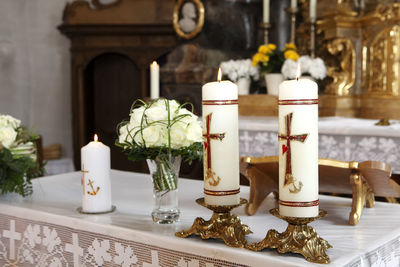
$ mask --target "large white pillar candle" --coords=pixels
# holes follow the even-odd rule
[[[318,87],[316,83],[308,79],[295,79],[297,80],[284,81],[279,88],[279,178],[279,211],[281,216],[302,217],[316,217],[319,212],[318,183]]]
[[[269,23],[270,17],[270,0],[263,0],[263,22],[265,23]]]
[[[82,187],[82,211],[90,213],[104,212],[111,211],[112,207],[111,200],[110,164],[110,148],[97,140],[97,135],[95,135],[94,141],[92,141],[81,149],[81,163],[82,181],[81,179]]]
[[[155,99],[159,98],[160,92],[160,88],[159,83],[160,85],[159,72],[159,66],[156,61],[152,61],[154,62],[150,65],[150,97],[151,99]]]
[[[229,81],[221,81],[221,70],[219,70],[218,81],[205,84],[202,88],[202,104],[203,126],[204,154],[203,152],[204,164],[204,191],[206,204],[213,205],[234,205],[239,203],[240,199],[239,194],[240,190],[239,183],[239,165],[238,120],[238,93],[237,86],[233,83]]]
[[[310,11],[309,9],[310,20],[311,22],[315,22],[316,20],[316,12],[317,4],[316,0],[310,0]]]

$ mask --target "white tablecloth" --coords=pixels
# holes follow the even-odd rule
[[[198,237],[181,239],[174,236],[175,231],[189,228],[197,215],[209,220],[212,212],[195,204],[194,200],[202,196],[203,182],[184,179],[179,179],[180,195],[181,221],[174,225],[158,225],[153,223],[150,216],[152,204],[152,189],[149,175],[117,171],[112,171],[112,181],[113,203],[118,207],[115,213],[100,215],[82,215],[75,210],[80,204],[80,172],[41,178],[34,181],[34,194],[25,199],[15,195],[0,196],[0,266],[9,266],[14,263],[18,266],[68,266],[93,266],[131,266],[177,266],[181,267],[214,266],[308,266],[313,265],[296,255],[279,255],[276,251],[267,249],[261,252],[256,252],[226,247],[222,242],[213,240],[202,240]],[[377,202],[375,208],[365,210],[357,227],[348,225],[347,220],[351,205],[351,200],[337,197],[321,196],[321,208],[328,210],[328,216],[311,224],[319,234],[334,247],[327,252],[331,259],[331,266],[398,266],[400,259],[400,205]],[[262,241],[268,229],[284,230],[286,226],[284,222],[267,213],[276,203],[269,197],[263,204],[258,213],[253,216],[245,216],[242,206],[235,210],[245,224],[249,225],[254,234],[248,236],[248,242]],[[248,187],[242,187],[241,196],[247,198],[249,191]]]
[[[330,158],[345,161],[363,161],[372,160],[385,162],[391,165],[393,172],[400,173],[400,121],[391,121],[391,126],[375,126],[376,120],[334,117],[321,117],[319,120],[319,158]],[[251,156],[255,157],[277,155],[278,151],[277,139],[278,125],[277,117],[263,117],[241,116],[239,121],[240,151],[240,156]]]
[[[70,158],[62,158],[60,159],[53,160],[49,160],[46,162],[45,169],[45,175],[47,176],[59,174],[64,173],[76,171],[75,170],[73,163],[73,160]]]

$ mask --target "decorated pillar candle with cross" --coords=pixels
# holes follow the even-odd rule
[[[318,87],[316,83],[308,79],[294,79],[296,80],[285,81],[280,85],[279,92],[279,133],[278,133],[279,145],[279,212],[281,216],[296,217],[314,217],[318,216],[319,209],[318,190]]]
[[[82,211],[88,213],[110,212],[112,208],[111,199],[110,165],[110,148],[99,141],[96,134],[93,141],[92,141],[81,149],[81,170],[82,174],[81,178],[82,190]]]
[[[233,83],[229,81],[221,81],[221,69],[218,75],[218,81],[205,84],[202,88],[203,135],[204,151],[203,155],[204,165],[204,191],[206,204],[211,205],[234,205],[239,204],[239,194],[240,190],[239,183],[239,164],[238,109],[238,95],[237,86]]]

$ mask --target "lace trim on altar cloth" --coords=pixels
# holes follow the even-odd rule
[[[127,240],[119,239],[114,237],[101,234],[78,230],[68,227],[41,222],[23,219],[2,214],[0,214],[0,257],[0,266],[4,267],[19,266],[23,267],[28,266],[50,267],[73,266],[118,266],[127,267],[131,266],[154,267],[168,266],[187,267],[212,267],[233,266],[237,267],[246,266],[230,262],[204,257]]]
[[[326,158],[335,159],[343,161],[356,161],[360,162],[370,160],[377,161],[381,161],[391,165],[393,172],[400,173],[400,138],[394,137],[379,137],[348,135],[335,135],[319,134],[319,158]],[[240,156],[246,156],[257,157],[278,155],[278,134],[275,132],[239,130],[240,146]]]
[[[354,260],[350,264],[344,265],[347,267],[364,267],[368,266],[373,267],[394,267],[400,265],[400,238],[398,237],[392,240],[377,248],[361,256]]]

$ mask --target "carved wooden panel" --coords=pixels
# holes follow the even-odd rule
[[[80,169],[80,149],[89,142],[94,131],[99,131],[100,135],[104,134],[105,141],[110,147],[114,147],[113,142],[116,135],[112,135],[111,130],[116,128],[117,123],[128,116],[130,104],[136,98],[144,98],[149,95],[149,67],[150,63],[173,49],[178,44],[178,40],[173,29],[171,20],[174,0],[117,0],[111,4],[103,4],[98,0],[85,1],[79,0],[66,4],[63,16],[63,24],[59,26],[60,31],[71,39],[71,87],[73,119],[74,160],[76,168]],[[118,156],[114,150],[112,168],[132,170],[132,165],[120,158],[122,152]],[[116,60],[117,57],[103,56],[111,54],[119,54],[124,60]],[[99,62],[108,60],[110,65],[108,70],[107,64],[99,64]],[[100,93],[110,93],[102,96],[98,98]],[[120,162],[124,162],[124,166],[119,166]],[[91,103],[92,99],[100,102]],[[112,112],[106,110],[113,108]]]

